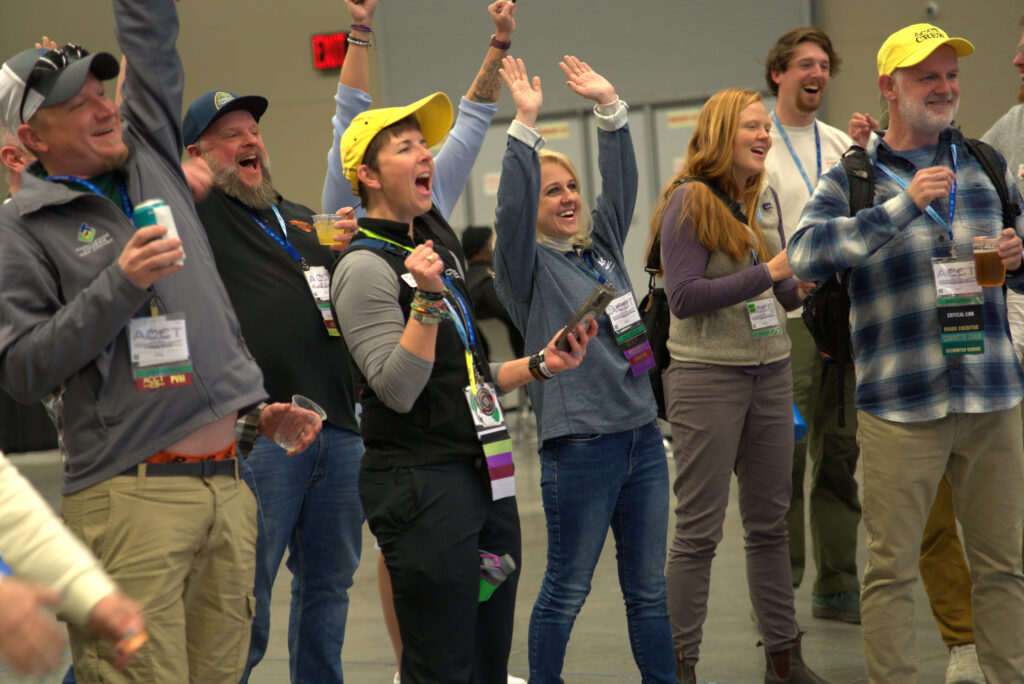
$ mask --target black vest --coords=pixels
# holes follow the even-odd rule
[[[483,456],[463,390],[469,384],[463,344],[453,321],[444,321],[438,325],[434,365],[428,382],[408,413],[398,413],[379,399],[361,375],[359,381],[362,408],[361,431],[366,450],[362,461],[364,468],[375,469],[475,460]],[[419,244],[429,239],[434,241],[435,250],[445,260],[447,277],[467,306],[471,306],[464,278],[465,268],[460,242],[435,206],[430,212],[414,221],[415,244]],[[357,238],[341,257],[359,250],[370,249],[387,262],[395,272],[400,288],[398,303],[407,321],[414,289],[400,277],[407,272],[403,263],[409,252],[391,245],[383,245],[378,241],[364,241]],[[414,247],[403,224],[362,219],[373,232],[403,245]],[[486,378],[491,379],[478,332],[474,357]],[[475,329],[477,324],[469,311]]]

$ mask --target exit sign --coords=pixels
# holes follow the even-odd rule
[[[319,70],[336,70],[342,66],[346,54],[348,34],[343,32],[316,34],[311,37],[311,44],[314,67]]]

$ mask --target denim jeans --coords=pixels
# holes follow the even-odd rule
[[[529,625],[528,649],[531,683],[563,682],[560,675],[571,629],[591,587],[591,579],[610,526],[615,538],[620,586],[625,599],[630,645],[643,682],[675,683],[675,663],[666,600],[665,565],[669,486],[667,462],[657,422],[632,430],[610,434],[572,435],[546,440],[540,450],[542,498],[548,533],[547,567]]]
[[[264,656],[269,638],[271,589],[286,548],[288,552],[287,566],[292,576],[288,638],[291,682],[343,682],[341,657],[348,607],[348,592],[360,559],[363,513],[358,494],[358,473],[364,446],[358,434],[324,423],[319,436],[306,451],[287,458],[283,449],[265,438],[259,437],[241,473],[256,493],[260,508],[255,586],[256,607],[247,666],[241,682],[246,683],[252,670]]]

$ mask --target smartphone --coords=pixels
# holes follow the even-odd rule
[[[567,338],[568,334],[575,331],[576,327],[585,321],[588,317],[596,319],[603,314],[615,295],[615,290],[609,284],[601,284],[594,289],[580,308],[565,327],[555,342],[556,349],[568,352],[570,348]]]

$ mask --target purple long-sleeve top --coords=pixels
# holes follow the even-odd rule
[[[711,252],[695,238],[692,222],[687,218],[678,230],[683,199],[690,188],[682,184],[671,197],[661,224],[662,257],[665,276],[665,289],[672,313],[679,318],[709,313],[754,297],[773,286],[775,296],[787,311],[801,306],[797,281],[792,277],[773,284],[766,264],[758,263],[734,274],[714,279],[704,278]],[[785,236],[780,214],[778,229],[781,242],[785,247]],[[771,191],[772,200],[777,201]]]

